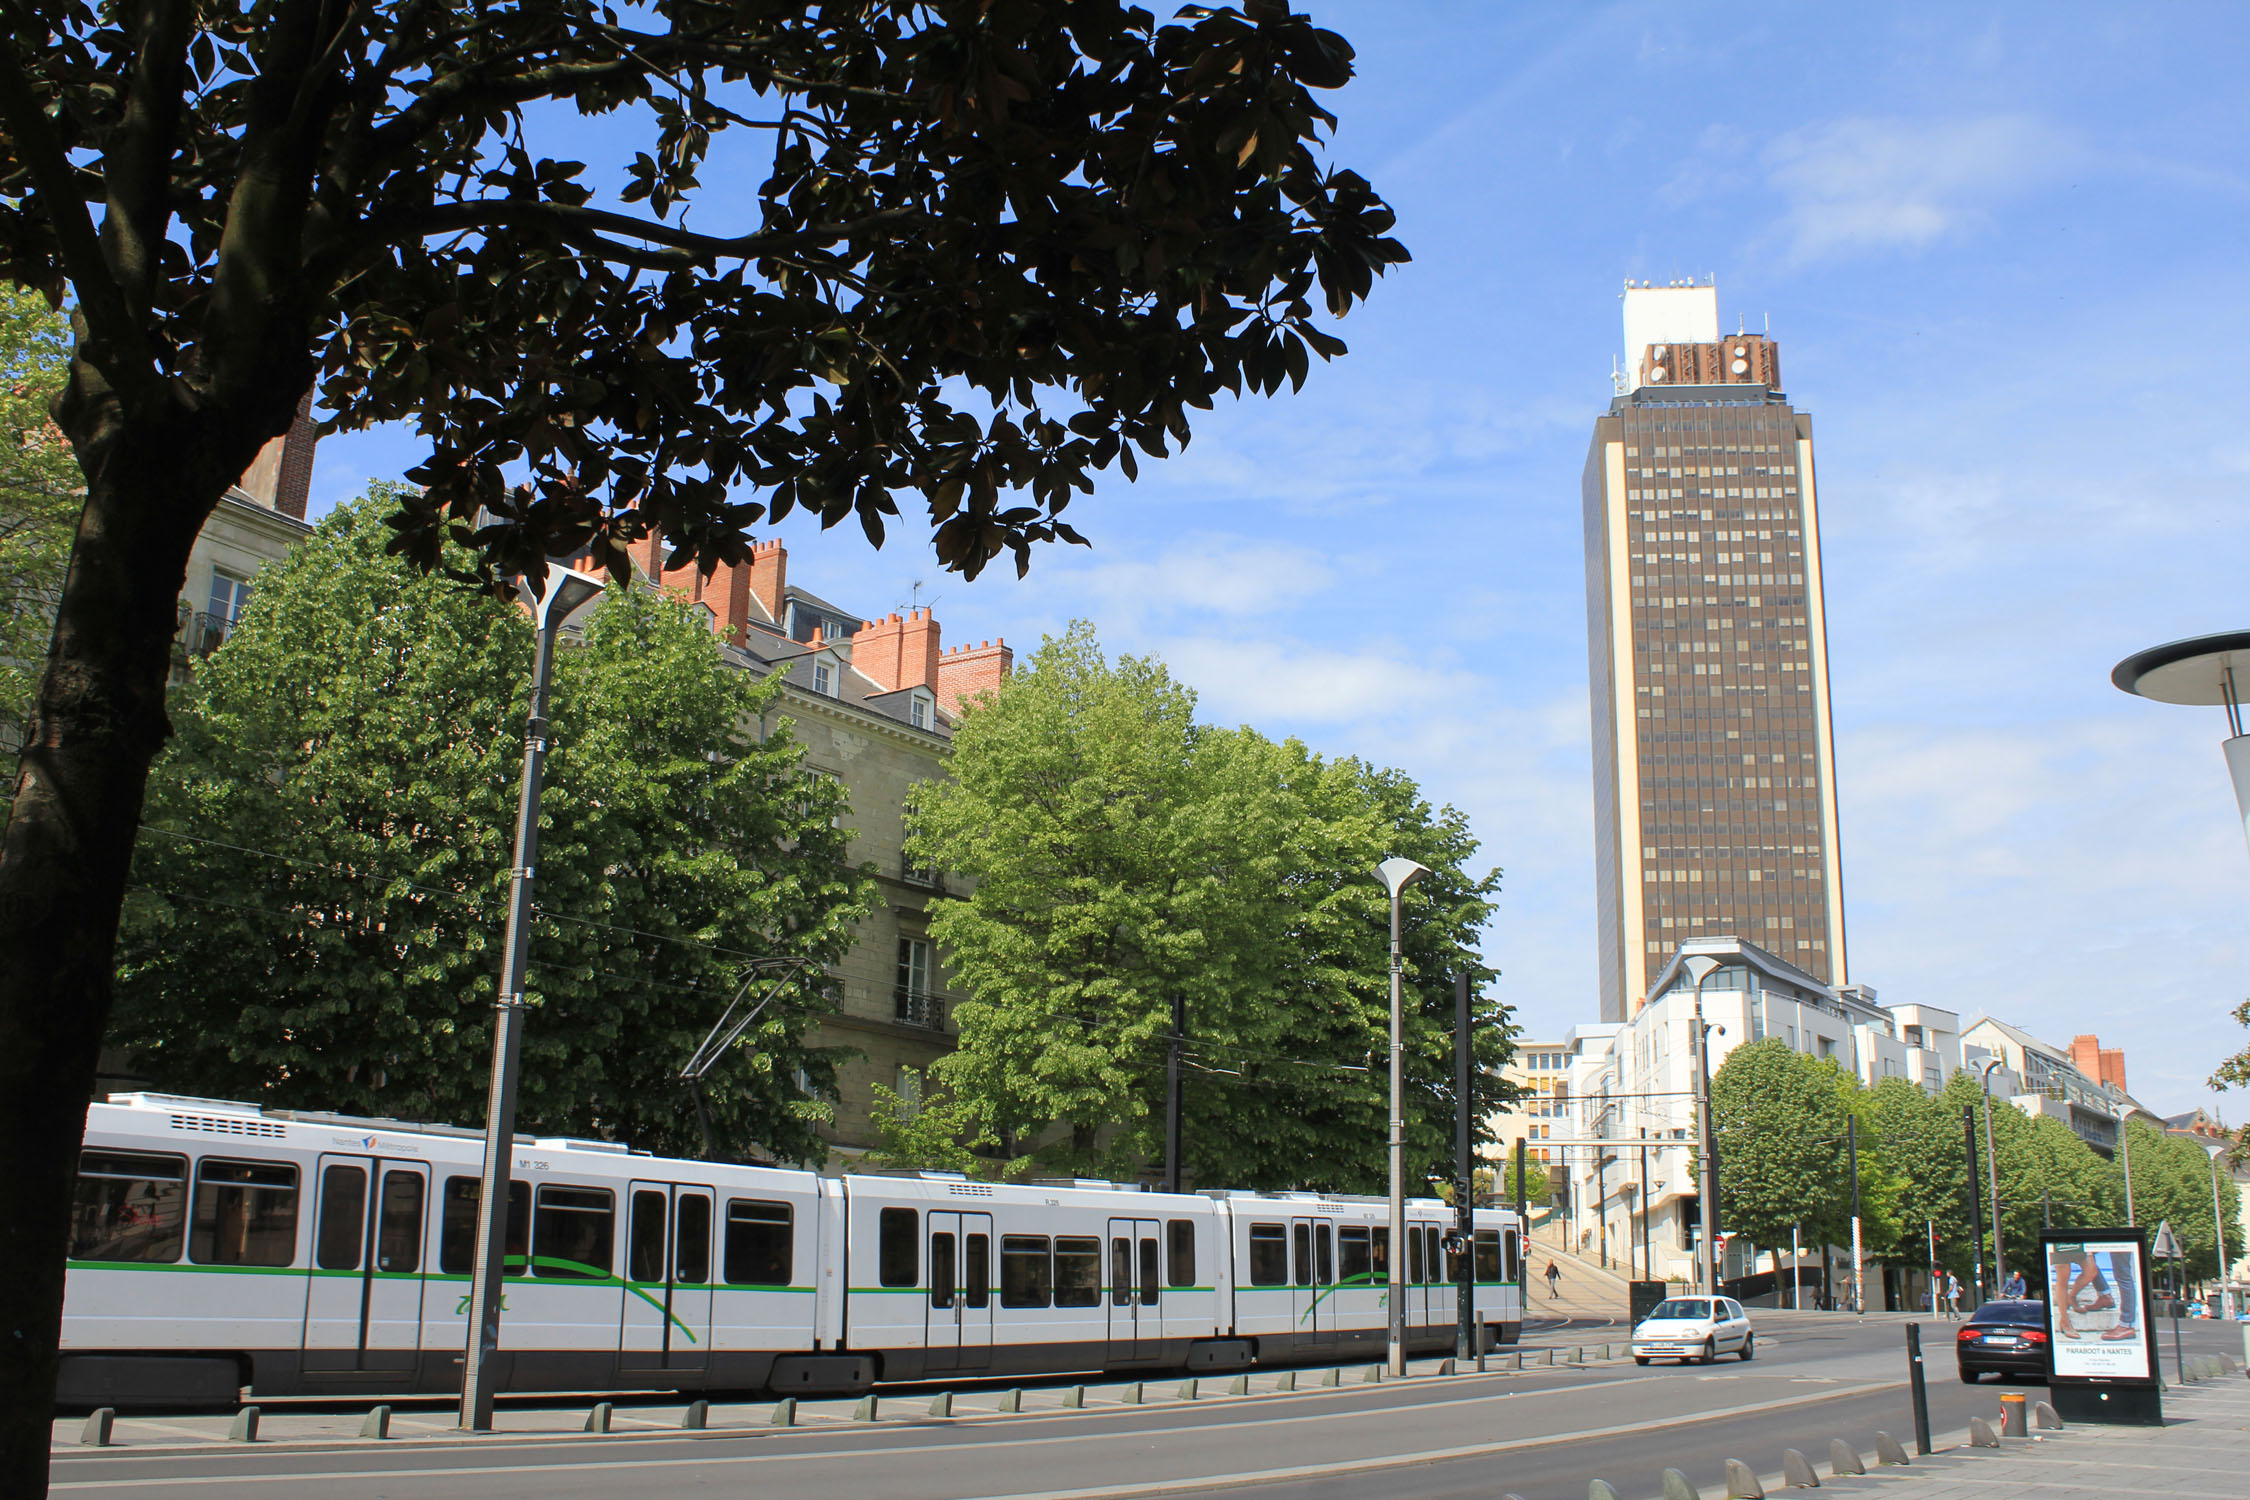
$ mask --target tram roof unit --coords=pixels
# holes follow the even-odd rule
[[[236,1117],[319,1128],[349,1128],[399,1134],[411,1134],[481,1142],[484,1132],[466,1127],[317,1111],[267,1109],[255,1103],[148,1092],[109,1094],[102,1102],[110,1106],[170,1115]],[[514,1142],[547,1150],[584,1151],[606,1155],[650,1156],[623,1143],[583,1138],[530,1136],[518,1133]]]

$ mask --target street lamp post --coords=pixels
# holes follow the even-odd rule
[[[1702,953],[1684,956],[1681,963],[1693,981],[1692,1050],[1693,1090],[1697,1119],[1697,1139],[1701,1234],[1699,1238],[1698,1263],[1704,1293],[1716,1294],[1718,1285],[1715,1245],[1717,1225],[1717,1190],[1713,1161],[1709,1077],[1702,998],[1705,981],[1719,966],[1718,960]]]
[[[1388,1317],[1388,1368],[1393,1378],[1405,1377],[1405,1308],[1401,1275],[1405,1262],[1403,1074],[1403,1035],[1401,899],[1405,887],[1430,873],[1427,867],[1401,856],[1384,860],[1376,872],[1386,888],[1390,903],[1390,1051],[1389,1182],[1389,1263],[1385,1268]]]
[[[527,717],[502,972],[495,1010],[492,1064],[479,1204],[480,1226],[474,1261],[459,1421],[463,1430],[490,1431],[496,1388],[491,1359],[498,1343],[523,1011],[531,893],[536,863],[544,759],[549,745],[547,703],[556,635],[563,620],[602,592],[602,581],[569,569],[549,567],[549,586],[538,601],[536,645]]]
[[[1993,1057],[1982,1068],[1981,1081],[1983,1094],[1985,1151],[1988,1180],[1994,1255],[1994,1284],[1996,1288],[2004,1287],[2007,1280],[2002,1242],[2001,1203],[1997,1186],[1997,1166],[1992,1136],[1990,1083],[1993,1070],[2002,1065],[2003,1059]]]
[[[2230,736],[2221,743],[2246,835],[2250,837],[2250,735],[2245,735],[2242,718],[2242,686],[2250,683],[2250,631],[2230,631],[2173,642],[2141,651],[2119,663],[2111,674],[2113,684],[2124,691],[2157,701],[2191,706],[2220,706],[2225,710]]]
[[[2212,1179],[2217,1275],[2219,1286],[2219,1315],[2231,1322],[2233,1315],[2232,1296],[2228,1286],[2226,1242],[2224,1236],[2224,1217],[2220,1189],[2219,1158],[2230,1149],[2225,1146],[2211,1147],[2207,1145],[2206,1150],[2210,1157]]]

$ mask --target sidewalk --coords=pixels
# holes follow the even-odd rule
[[[690,1408],[678,1399],[617,1397],[610,1404],[608,1433],[650,1435],[667,1432],[924,1424],[936,1420],[1007,1420],[1016,1416],[1164,1405],[1236,1403],[1276,1394],[1314,1394],[1378,1383],[1379,1365],[1364,1364],[1194,1377],[1173,1373],[1139,1382],[1096,1378],[1078,1386],[1054,1380],[1013,1388],[987,1381],[942,1394],[937,1385],[887,1391],[874,1398],[807,1399],[796,1402],[710,1403],[701,1429],[685,1427]],[[572,1398],[503,1400],[490,1435],[463,1434],[452,1404],[427,1397],[396,1398],[386,1436],[391,1443],[458,1445],[545,1439],[586,1432],[596,1395]],[[58,1455],[221,1447],[238,1443],[235,1412],[152,1415],[128,1412],[115,1415],[107,1447],[88,1447],[85,1416],[56,1417],[51,1426],[51,1451]],[[354,1447],[377,1441],[363,1432],[368,1406],[297,1398],[261,1401],[255,1441],[262,1446]],[[1599,1343],[1564,1334],[1549,1347],[1497,1350],[1486,1359],[1490,1373],[1543,1375],[1621,1364],[1631,1356],[1622,1338]],[[1409,1381],[1441,1382],[1451,1361],[1419,1356],[1408,1363]]]
[[[1526,1308],[1527,1317],[1550,1316],[1623,1320],[1629,1311],[1629,1281],[1624,1277],[1535,1234],[1529,1243],[1528,1267],[1530,1272]],[[1551,1259],[1561,1273],[1552,1298],[1543,1272]]]
[[[2250,1491],[2250,1381],[2238,1374],[2165,1390],[2163,1428],[2084,1425],[2036,1433],[2030,1439],[2003,1438],[2000,1450],[1969,1448],[1966,1431],[1937,1439],[1941,1450],[1902,1467],[1877,1468],[1870,1457],[1866,1477],[1831,1477],[1826,1453],[1806,1453],[1817,1464],[1821,1489],[1854,1496],[1882,1495],[1883,1500],[2111,1500],[2119,1496],[2158,1494],[2190,1500],[2239,1500]],[[1768,1474],[1762,1483],[1769,1496],[1783,1493],[1782,1477]],[[1714,1500],[1730,1493],[1724,1485],[1701,1492]]]

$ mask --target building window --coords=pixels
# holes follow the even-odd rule
[[[925,730],[931,728],[932,716],[932,705],[926,699],[916,696],[909,699],[909,717],[912,727]]]
[[[833,677],[833,669],[827,661],[816,661],[812,667],[813,689],[817,694],[834,696]]]
[[[920,1069],[902,1063],[897,1067],[894,1083],[894,1092],[899,1102],[899,1113],[902,1118],[911,1118],[919,1113],[923,1095],[923,1075]]]
[[[943,1001],[933,994],[934,960],[931,942],[921,938],[902,938],[898,940],[895,997],[896,1018],[906,1024],[936,1029],[943,1028]]]
[[[214,622],[223,626],[239,622],[247,608],[251,592],[249,581],[215,569],[212,579],[209,609]]]

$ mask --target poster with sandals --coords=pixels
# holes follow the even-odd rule
[[[2084,1379],[2153,1379],[2144,1247],[2138,1238],[2050,1240],[2043,1244],[2051,1332],[2052,1370],[2057,1377]]]

